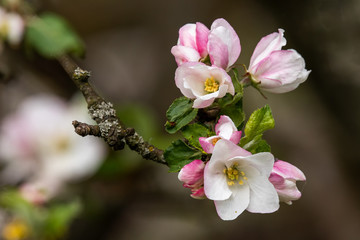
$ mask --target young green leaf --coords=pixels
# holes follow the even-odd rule
[[[262,138],[262,134],[260,134],[255,137],[249,142],[243,146],[241,147],[243,148],[248,151],[249,151],[253,154],[255,154],[261,152],[271,152],[271,148],[269,144],[264,140]]]
[[[200,144],[199,141],[199,137],[208,137],[210,134],[210,130],[206,127],[200,124],[196,123],[192,124],[190,124],[184,127],[181,132],[182,132],[183,136],[188,140],[190,144],[197,148],[202,149]]]
[[[84,47],[82,41],[65,20],[59,16],[55,14],[51,13],[45,13],[36,18],[31,19],[28,24],[25,39],[26,43],[36,50],[38,53],[47,58],[56,58],[64,54],[72,53],[78,55],[82,55],[84,51]]]
[[[167,132],[171,133],[171,134],[176,132],[189,123],[196,117],[198,110],[199,109],[193,108],[192,109],[193,101],[185,97],[181,97],[176,99],[175,100],[170,106],[166,113],[166,116],[168,120],[165,125],[165,128]]]
[[[243,90],[243,86],[240,82],[238,76],[238,70],[235,68],[230,69],[233,71],[232,82],[234,86],[235,90],[236,93],[240,93],[241,92],[242,94]]]
[[[180,171],[182,167],[194,160],[196,159],[200,159],[202,154],[200,151],[191,148],[182,141],[178,140],[174,142],[165,150],[164,155],[164,157],[169,167],[169,172],[176,172]]]
[[[262,135],[264,131],[274,128],[275,123],[272,114],[270,107],[267,105],[264,107],[253,112],[250,117],[246,124],[244,131],[245,135],[241,140],[239,145],[244,146],[248,143],[254,139],[259,135]]]

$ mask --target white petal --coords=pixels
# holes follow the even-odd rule
[[[211,160],[206,164],[204,172],[204,188],[205,194],[209,199],[214,200],[223,200],[228,199],[231,195],[232,193],[228,186],[226,176],[223,171],[224,167],[225,169],[225,164],[221,161],[214,161],[210,164]]]
[[[234,186],[234,191],[230,198],[222,201],[214,201],[218,215],[223,220],[232,220],[236,218],[248,207],[250,199],[250,194],[249,187],[248,185],[244,185],[242,186]]]
[[[265,176],[260,175],[257,177],[249,176],[247,181],[249,185],[250,189],[250,202],[247,208],[248,212],[259,213],[270,213],[278,210],[279,206],[279,198],[277,193],[274,187],[270,182]],[[252,175],[249,167],[245,171],[247,175]]]
[[[236,157],[235,156],[232,160],[240,161],[241,166],[247,165],[251,166],[259,171],[261,175],[262,175],[268,178],[270,175],[273,168],[274,162],[274,157],[271,153],[267,152],[263,152],[252,155],[241,157],[242,156]]]

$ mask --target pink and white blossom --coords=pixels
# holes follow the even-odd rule
[[[220,98],[224,97],[228,93],[234,95],[235,91],[232,82],[231,77],[222,69],[215,66],[208,66],[202,63],[198,62],[187,62],[178,67],[175,73],[175,82],[177,87],[179,88],[183,95],[191,99],[195,99],[193,106],[193,108],[204,108],[209,106],[213,103],[216,98]]]
[[[252,81],[260,88],[266,91],[276,93],[283,93],[291,91],[299,86],[298,85],[306,80],[310,72],[305,69],[305,62],[301,55],[296,51],[292,49],[286,50],[281,50],[282,47],[286,45],[286,40],[284,37],[284,29],[279,29],[279,30],[262,38],[257,45],[251,57],[248,73]]]
[[[272,154],[267,152],[259,153],[253,155],[227,139],[222,139],[217,142],[214,148],[211,158],[205,167],[204,174],[204,188],[205,194],[209,199],[214,200],[217,212],[221,219],[226,220],[232,220],[239,216],[245,210],[255,213],[270,213],[276,211],[279,207],[279,197],[274,187],[268,179],[273,168],[274,158]]]
[[[41,95],[28,98],[21,104],[16,112],[8,116],[4,119],[0,129],[0,159],[5,166],[1,173],[1,180],[7,183],[12,184],[20,182],[24,182],[23,190],[24,196],[35,202],[42,202],[38,199],[48,199],[52,197],[68,182],[81,179],[93,173],[103,161],[106,152],[103,143],[100,139],[92,138],[83,138],[74,133],[73,127],[71,123],[75,119],[81,121],[92,121],[87,114],[85,101],[73,101],[70,105],[55,96],[45,95]]]
[[[215,131],[216,135],[208,138],[202,137],[199,138],[199,142],[201,146],[206,153],[212,153],[215,145],[218,140],[222,139],[226,139],[231,141],[235,144],[238,144],[240,140],[241,136],[241,131],[238,131],[235,125],[231,119],[231,118],[225,115],[221,115],[216,125],[215,126]]]
[[[176,61],[179,66],[186,62],[197,62],[203,60],[208,56],[209,56],[212,65],[228,70],[229,67],[234,64],[240,55],[241,49],[240,41],[238,36],[230,24],[224,19],[220,18],[213,22],[210,30],[203,24],[198,22],[195,24],[187,24],[180,28],[179,33],[179,38],[176,46],[172,47],[171,51],[174,56]]]
[[[227,70],[235,63],[239,56],[241,51],[240,39],[239,38],[235,31],[229,23],[224,19],[220,18],[215,20],[212,25],[208,39],[208,50],[210,59],[212,64]]]
[[[296,181],[305,181],[306,178],[302,171],[289,163],[280,160],[276,160],[274,164],[273,169],[269,178],[270,181],[274,186],[278,194],[281,201],[291,205],[293,200],[298,200],[301,196],[301,192],[297,188]]]
[[[171,52],[175,57],[175,59],[178,65],[179,66],[185,62],[198,62],[201,58],[205,58],[208,54],[207,47],[208,40],[208,36],[210,31],[203,23],[198,22],[195,24],[187,24],[180,28],[179,33],[179,38],[176,46],[172,46]]]
[[[190,196],[196,199],[201,199],[205,198],[204,189],[204,171],[205,165],[203,161],[199,160],[195,160],[190,163],[184,166],[180,171],[178,175],[178,179],[183,182],[183,186],[187,188],[190,188],[192,193]]]

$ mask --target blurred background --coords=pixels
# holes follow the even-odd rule
[[[191,199],[189,189],[183,188],[175,173],[168,173],[167,167],[140,159],[135,153],[127,151],[111,154],[95,176],[72,185],[73,194],[81,196],[84,201],[83,212],[72,223],[65,239],[105,239],[243,239],[360,239],[360,158],[358,154],[360,127],[360,2],[355,0],[296,0],[292,1],[240,0],[200,0],[196,1],[132,0],[55,0],[41,1],[32,1],[40,12],[51,11],[62,15],[82,37],[86,46],[86,57],[78,61],[79,65],[92,72],[91,82],[104,98],[116,104],[125,123],[135,128],[154,144],[164,148],[175,138],[166,134],[162,127],[165,122],[165,112],[174,99],[182,95],[174,83],[174,73],[177,66],[170,52],[171,47],[176,44],[179,28],[187,23],[201,22],[209,27],[215,18],[224,17],[234,28],[240,38],[242,50],[238,63],[248,64],[253,50],[262,37],[283,27],[288,44],[283,49],[296,49],[305,59],[307,69],[312,70],[308,80],[292,92],[277,95],[267,93],[267,101],[253,89],[246,89],[244,100],[245,111],[248,116],[256,109],[268,104],[272,109],[276,127],[265,134],[265,139],[271,144],[273,154],[278,158],[293,164],[305,173],[307,182],[298,186],[304,196],[290,206],[283,204],[276,213],[263,215],[244,212],[236,220],[229,222],[222,221],[217,215],[212,201]],[[5,48],[0,58],[0,66],[5,75],[0,82],[0,119],[13,112],[26,97],[40,93],[50,93],[69,100],[77,90],[59,64],[36,56],[27,59],[21,51]]]

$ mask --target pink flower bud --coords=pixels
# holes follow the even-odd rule
[[[215,126],[215,131],[216,135],[208,138],[202,137],[199,138],[200,145],[201,145],[204,151],[211,154],[217,141],[221,139],[226,139],[231,141],[236,144],[238,144],[240,140],[241,136],[241,131],[238,131],[235,125],[232,120],[228,116],[224,115],[221,115],[219,119],[217,124]]]
[[[301,192],[297,188],[296,181],[305,181],[306,178],[302,171],[297,168],[289,163],[284,161],[278,160],[274,164],[273,169],[269,178],[270,181],[274,186],[279,196],[280,200],[290,205],[291,205],[293,200],[298,200],[301,196]]]
[[[276,93],[283,93],[288,92],[298,87],[298,85],[306,80],[310,72],[305,69],[305,62],[301,55],[292,49],[288,50],[281,50],[282,46],[286,45],[286,40],[283,36],[284,30],[279,29],[279,32],[270,34],[262,38],[257,45],[251,58],[248,72],[252,81],[260,88],[266,91]]]
[[[190,163],[184,166],[181,170],[178,175],[178,179],[183,182],[184,182],[183,186],[187,188],[190,188],[192,193],[190,196],[196,199],[201,199],[205,198],[203,183],[204,185],[204,171],[205,165],[203,161],[199,160],[195,160]]]

